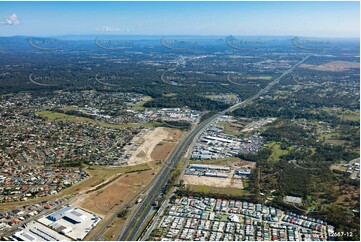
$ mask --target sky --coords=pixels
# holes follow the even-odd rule
[[[17,35],[36,36],[48,36],[74,34],[106,34],[139,35],[269,35],[275,36],[282,35],[324,37],[360,37],[360,2],[0,2],[0,36],[13,36]]]

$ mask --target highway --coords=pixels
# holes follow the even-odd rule
[[[252,102],[268,91],[284,77],[290,73],[299,65],[308,59],[311,55],[308,55],[285,72],[280,76],[270,83],[263,89],[253,96],[225,110],[220,112],[205,120],[192,129],[187,136],[182,139],[172,153],[169,158],[168,166],[164,166],[155,179],[155,181],[144,198],[143,202],[137,207],[127,226],[119,236],[117,241],[133,241],[137,240],[141,233],[143,228],[147,222],[148,216],[152,209],[152,205],[159,196],[171,177],[173,171],[184,156],[188,148],[194,143],[196,139],[216,118]]]
[[[168,166],[164,166],[157,176],[156,181],[152,187],[151,187],[147,197],[145,197],[143,202],[141,203],[130,222],[130,226],[124,230],[122,235],[119,236],[118,240],[122,241],[125,240],[136,240],[138,235],[141,233],[141,228],[143,227],[148,215],[152,208],[152,205],[159,196],[163,187],[165,187],[172,174],[172,172],[176,167],[179,162],[196,136],[215,119],[219,115],[215,115],[210,118],[204,121],[193,129],[177,146],[174,150],[171,156],[170,155]]]

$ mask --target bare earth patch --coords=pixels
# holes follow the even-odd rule
[[[184,184],[197,185],[204,185],[214,187],[231,187],[236,188],[243,189],[243,184],[241,179],[227,178],[210,177],[204,176],[185,175],[183,176]]]
[[[234,168],[238,169],[243,168],[250,169],[254,169],[256,168],[256,164],[255,162],[251,162],[242,160],[241,161],[233,163],[232,166]]]
[[[128,161],[128,165],[135,165],[155,160],[165,159],[167,157],[163,154],[169,154],[172,149],[180,137],[181,137],[182,133],[181,131],[169,128],[159,127],[147,133],[142,137],[144,141],[131,156]]]
[[[243,132],[251,132],[260,128],[275,121],[277,119],[275,118],[265,118],[267,119],[263,119],[256,121],[255,121],[247,125],[246,126],[243,130],[240,131]]]
[[[150,170],[148,171],[133,173],[126,174],[116,179],[116,180],[102,188],[91,192],[86,194],[80,195],[74,204],[81,207],[85,209],[104,216],[108,214],[114,207],[122,205],[129,201],[143,188],[148,184],[153,177],[154,170]]]
[[[323,71],[333,71],[337,72],[346,71],[352,69],[359,69],[360,67],[360,63],[358,62],[337,61],[336,61],[333,61],[331,62],[319,65],[301,64],[300,67],[303,68],[312,70]]]

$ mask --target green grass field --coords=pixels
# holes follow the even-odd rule
[[[335,115],[341,119],[344,120],[351,121],[355,121],[359,122],[360,120],[360,110],[343,110],[340,108],[324,108],[321,110],[328,112],[333,115]]]
[[[237,96],[236,94],[229,93],[225,95],[226,97],[234,99],[238,97]],[[210,98],[220,98],[223,96],[221,95],[206,95],[203,97]]]
[[[338,138],[343,134],[337,132],[333,132],[333,133],[321,135],[320,137],[324,139],[325,139],[325,143],[327,143],[335,145],[341,145],[345,144],[346,141]]]
[[[142,102],[138,102],[134,104],[130,104],[129,106],[132,110],[137,111],[141,111],[145,110],[145,107],[143,107],[144,103],[145,103],[152,100],[152,98],[150,97],[146,97],[144,101]]]
[[[331,165],[330,168],[332,170],[337,170],[342,172],[346,172],[347,171],[347,167],[343,166],[341,165],[343,164],[333,164],[335,165]]]
[[[242,179],[243,185],[245,190],[247,190],[247,188],[249,188],[249,187],[250,183],[249,185],[250,181],[246,179]]]
[[[290,151],[286,150],[282,150],[280,144],[275,142],[271,142],[271,143],[265,145],[265,146],[272,150],[272,153],[268,159],[268,161],[272,162],[276,162],[279,161],[280,157],[280,156],[285,155]]]
[[[247,80],[271,80],[272,78],[272,76],[255,76],[251,77],[248,77]]]
[[[224,133],[227,134],[237,136],[241,135],[240,134],[240,128],[233,126],[228,122],[219,122],[218,124],[224,127]]]
[[[344,120],[353,121],[358,121],[359,123],[360,119],[360,112],[359,110],[357,111],[349,112],[345,111],[343,114],[339,114],[338,117]]]

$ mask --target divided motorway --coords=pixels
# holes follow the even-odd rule
[[[228,112],[234,111],[236,109],[246,105],[252,102],[268,91],[284,77],[290,73],[299,65],[308,59],[311,55],[308,55],[285,72],[280,76],[270,83],[263,89],[253,96],[227,109],[216,114],[197,125],[186,137],[182,139],[174,150],[169,158],[168,166],[164,166],[162,170],[158,174],[153,185],[149,189],[143,201],[136,209],[127,226],[119,236],[117,241],[133,241],[137,240],[146,224],[149,215],[152,209],[152,205],[160,195],[163,189],[167,184],[172,175],[172,171],[175,169],[186,153],[188,148],[196,139],[216,118],[221,116]]]
[[[218,114],[206,120],[201,123],[192,130],[184,139],[180,141],[176,148],[174,150],[169,159],[168,165],[163,167],[163,168],[157,176],[153,186],[150,189],[147,196],[145,197],[143,202],[139,206],[136,212],[133,217],[129,223],[129,225],[118,238],[119,241],[129,240],[133,241],[136,240],[138,235],[143,231],[140,231],[147,219],[148,215],[152,208],[152,205],[160,195],[162,190],[168,182],[171,176],[173,171],[186,152],[188,148],[193,141],[195,137],[199,134],[215,119],[220,115]]]

